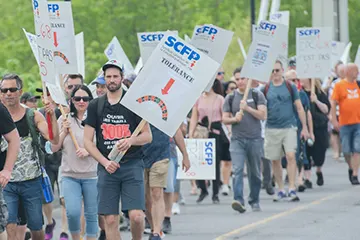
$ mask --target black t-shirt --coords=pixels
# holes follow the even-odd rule
[[[84,123],[92,127],[96,130],[97,147],[102,154],[107,158],[113,147],[117,142],[118,140],[130,137],[142,119],[137,115],[119,103],[111,105],[106,98],[104,106],[102,110],[102,116],[97,116],[99,99],[98,97],[90,102],[87,111],[87,117]],[[143,153],[140,146],[132,146],[126,153],[124,157],[125,160],[130,159],[143,159]],[[126,93],[124,90],[121,99]]]
[[[316,104],[317,103],[311,103],[310,105],[310,109],[312,116],[313,122],[313,126],[316,128],[327,128],[328,126],[328,119],[327,114],[325,114],[320,110]],[[331,105],[327,96],[324,92],[320,91],[320,92],[317,91],[316,93],[318,100],[322,103],[326,104],[329,110],[328,111],[330,112]],[[310,100],[311,91],[305,91]]]
[[[2,137],[3,135],[7,134],[15,129],[16,127],[14,123],[10,114],[6,108],[0,103],[0,144],[2,140],[3,142]],[[0,150],[0,170],[2,170],[5,164],[6,156],[6,151],[2,152]]]

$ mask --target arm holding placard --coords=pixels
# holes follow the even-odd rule
[[[45,114],[49,116],[50,117],[51,131],[53,135],[53,137],[51,140],[49,132],[48,124],[44,117],[40,112],[36,111],[34,113],[34,118],[37,129],[39,130],[42,136],[53,144],[57,144],[59,141],[59,131],[57,123],[57,119],[55,113],[55,112],[52,108],[50,103],[46,101],[45,106]]]
[[[188,154],[186,147],[186,146],[183,135],[180,128],[179,128],[176,133],[174,137],[174,140],[179,149],[182,154],[183,158],[182,165],[182,171],[183,169],[186,173],[190,168],[191,166]]]
[[[51,150],[54,154],[54,152],[58,152],[61,149],[65,138],[69,133],[70,124],[69,121],[67,121],[66,117],[61,117],[58,122],[61,122],[60,131],[59,140],[58,144],[51,144]]]
[[[76,139],[70,127],[70,124],[68,130],[68,131],[70,134],[72,140],[74,144],[77,151],[80,149],[80,148]],[[63,119],[67,119],[66,114],[64,110],[62,105],[59,106],[59,107],[62,114]]]

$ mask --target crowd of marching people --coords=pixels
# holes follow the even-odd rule
[[[141,118],[119,103],[126,92],[123,86],[130,87],[137,75],[124,76],[122,65],[117,60],[111,60],[102,67],[103,74],[87,87],[81,75],[67,75],[64,81],[63,90],[67,98],[68,106],[58,106],[47,89],[36,89],[41,96],[23,92],[23,82],[17,74],[5,74],[0,81],[0,131],[1,137],[0,170],[0,233],[0,239],[29,239],[28,229],[33,240],[68,239],[120,239],[120,230],[131,231],[133,240],[140,240],[145,232],[149,234],[149,239],[157,240],[172,232],[171,215],[180,213],[180,205],[183,201],[176,171],[187,171],[191,167],[184,138],[214,138],[216,143],[215,179],[211,181],[203,180],[193,180],[191,194],[198,195],[197,203],[201,203],[209,194],[211,185],[211,199],[214,204],[219,204],[222,198],[233,196],[232,208],[241,213],[245,213],[247,202],[254,212],[261,211],[260,200],[261,188],[274,197],[274,202],[287,201],[301,201],[298,194],[314,187],[311,181],[312,168],[315,168],[316,184],[321,187],[327,182],[322,170],[330,142],[336,160],[343,156],[348,164],[348,175],[351,185],[359,185],[358,176],[360,145],[360,124],[358,68],[355,64],[344,64],[340,62],[335,66],[334,75],[322,83],[320,79],[298,79],[296,71],[296,61],[292,59],[285,70],[282,61],[276,61],[268,84],[241,77],[241,67],[235,69],[231,81],[224,81],[225,72],[220,68],[211,90],[202,94],[172,139],[147,122],[137,136],[132,135],[136,127],[143,122]],[[62,211],[61,236],[54,236],[54,230],[58,225],[53,216],[54,190],[58,190]],[[125,154],[120,162],[110,161],[108,156],[113,148]],[[250,193],[248,197],[244,196],[244,176],[248,177]],[[37,101],[43,100],[43,108],[37,109]],[[178,162],[177,147],[182,155],[182,162]],[[96,89],[95,93],[91,91],[92,84]],[[283,178],[284,168],[287,174]]]

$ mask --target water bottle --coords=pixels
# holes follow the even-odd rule
[[[50,179],[45,170],[43,167],[41,167],[42,171],[42,186],[45,202],[48,203],[52,202],[54,199],[54,197],[51,185]]]
[[[310,137],[307,141],[308,146],[311,147],[314,145],[314,142]]]

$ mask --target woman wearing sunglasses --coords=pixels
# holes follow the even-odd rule
[[[75,87],[71,94],[70,109],[70,116],[63,118],[63,116],[59,118],[58,123],[61,127],[60,140],[58,145],[52,145],[52,151],[55,152],[62,149],[62,162],[61,166],[62,184],[61,190],[65,200],[69,229],[73,240],[80,240],[80,220],[83,200],[84,204],[84,212],[86,223],[86,239],[95,240],[98,232],[97,199],[97,163],[84,148],[83,141],[84,128],[81,123],[86,117],[86,113],[89,103],[93,98],[90,90],[85,85]],[[71,129],[78,143],[80,148],[76,149],[68,130]]]

